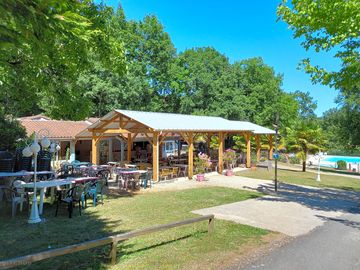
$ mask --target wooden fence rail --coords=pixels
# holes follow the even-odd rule
[[[158,225],[121,234],[105,237],[94,240],[84,242],[60,248],[45,251],[37,253],[6,260],[0,261],[0,269],[7,269],[13,267],[31,264],[31,263],[59,256],[93,248],[109,244],[111,245],[110,256],[111,260],[111,264],[116,264],[117,245],[119,241],[123,241],[134,237],[164,230],[189,224],[196,223],[201,221],[208,220],[208,233],[211,234],[213,230],[214,224],[214,215],[206,215],[204,216],[198,217],[161,225]]]

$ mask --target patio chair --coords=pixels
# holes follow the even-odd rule
[[[98,180],[91,186],[87,192],[87,195],[93,199],[93,206],[96,206],[98,200],[98,196],[100,197],[102,205],[103,203],[103,193],[105,185],[105,181],[103,180]]]
[[[130,178],[129,176],[128,187],[130,184],[130,189],[133,190],[139,189],[140,187],[141,182],[140,179],[140,174],[133,174]]]
[[[51,169],[51,161],[52,155],[49,151],[43,150],[41,150],[38,154],[38,161],[37,159],[38,165],[38,170],[41,171],[50,171]]]
[[[161,169],[160,174],[160,179],[165,180],[169,179],[167,178],[171,176],[172,176],[173,171],[171,170],[173,169],[163,168],[165,169]]]
[[[20,171],[31,171],[32,167],[32,157],[23,157],[22,154],[22,148],[20,148],[16,150],[15,155],[15,161],[14,170],[15,172]]]
[[[73,209],[75,205],[74,204],[74,203],[78,203],[80,217],[81,215],[81,203],[82,195],[84,190],[84,186],[82,185],[77,185],[72,188],[68,190],[63,199],[63,194],[62,192],[58,192],[58,198],[56,208],[55,217],[57,216],[59,207],[61,203],[63,203],[67,204],[67,208],[69,213],[69,218],[72,218]]]
[[[82,192],[81,196],[81,200],[82,208],[86,208],[87,206],[87,198],[90,196],[89,193],[90,190],[94,184],[94,182],[88,182],[84,184],[83,194]]]
[[[56,172],[58,176],[58,178],[66,178],[73,174],[74,170],[74,166],[71,163],[67,162],[62,162],[60,166],[60,169]]]
[[[172,170],[172,178],[175,178],[179,176],[179,167],[173,167]]]
[[[188,167],[186,166],[182,167],[181,167],[179,171],[179,176],[184,175],[182,176],[186,177],[188,172]]]
[[[110,171],[106,169],[99,171],[97,175],[97,177],[101,178],[100,179],[105,181],[105,185],[108,186],[108,182],[110,175]]]
[[[16,217],[17,205],[21,205],[19,210],[22,210],[22,207],[23,203],[27,203],[28,209],[29,210],[30,209],[29,194],[30,193],[25,192],[24,189],[19,187],[19,185],[23,181],[16,180],[12,183],[11,187],[7,187],[3,188],[5,195],[6,200],[11,203],[12,212],[12,218]]]
[[[13,172],[14,170],[14,159],[12,154],[6,151],[1,151],[0,154],[0,172]]]
[[[153,183],[152,176],[152,171],[148,171],[144,174],[140,174],[139,181],[140,179],[140,186],[141,186],[145,189],[149,186],[151,189],[152,185],[152,181]]]

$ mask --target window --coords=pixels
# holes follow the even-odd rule
[[[174,144],[174,142],[172,141],[166,141],[165,144],[165,151],[166,153],[170,153],[174,152],[174,147],[175,149]]]

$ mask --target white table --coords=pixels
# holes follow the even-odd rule
[[[34,172],[32,171],[19,171],[17,172],[0,172],[0,178],[9,177],[18,177],[33,176],[34,174]],[[56,173],[53,171],[39,171],[38,170],[37,175],[44,175],[49,174],[53,175]]]
[[[95,177],[82,177],[78,178],[70,177],[69,178],[58,180],[42,181],[36,182],[36,188],[40,190],[39,215],[40,213],[40,216],[43,212],[44,193],[44,189],[47,188],[51,188],[51,202],[53,202],[54,196],[54,188],[58,186],[64,186],[68,185],[70,186],[78,182],[82,182],[93,181],[99,178]],[[19,185],[23,188],[34,188],[34,182],[29,182],[31,183],[26,183]],[[34,196],[36,195],[35,193]]]

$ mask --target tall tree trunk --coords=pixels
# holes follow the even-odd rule
[[[305,172],[306,172],[306,161],[303,161],[302,164],[302,171]]]

